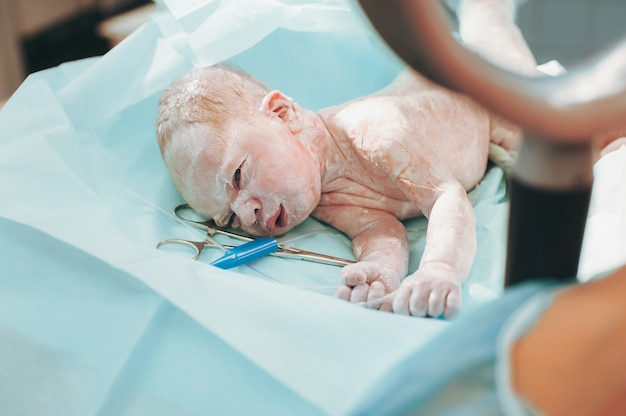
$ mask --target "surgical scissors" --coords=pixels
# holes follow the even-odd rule
[[[189,204],[182,204],[175,207],[173,214],[177,219],[207,233],[204,241],[194,241],[174,238],[162,240],[157,244],[157,248],[167,244],[177,244],[189,246],[196,251],[192,259],[198,259],[206,247],[214,247],[226,249],[232,253],[239,248],[247,254],[254,250],[254,254],[229,267],[241,264],[267,254],[278,257],[295,259],[337,266],[343,266],[354,263],[354,261],[288,246],[281,244],[274,238],[255,238],[219,228],[210,220],[193,220],[185,217],[181,212],[187,210],[193,211]],[[216,233],[245,242],[241,245],[222,245],[213,239]],[[216,261],[220,260],[229,255],[228,251],[226,255]]]

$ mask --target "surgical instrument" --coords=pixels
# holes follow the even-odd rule
[[[162,240],[157,244],[157,248],[167,244],[179,244],[188,246],[195,250],[195,255],[192,259],[198,259],[205,247],[214,247],[226,249],[226,253],[211,264],[224,268],[234,267],[265,255],[270,255],[278,257],[296,259],[330,265],[343,266],[354,263],[354,261],[288,246],[281,244],[274,238],[255,238],[240,234],[217,227],[211,220],[192,220],[181,213],[186,210],[193,211],[189,204],[180,204],[174,210],[173,215],[179,220],[207,233],[204,241],[195,241],[180,239],[168,239]],[[212,238],[217,234],[246,242],[237,246],[220,244]]]

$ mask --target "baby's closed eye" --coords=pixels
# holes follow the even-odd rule
[[[241,167],[238,167],[235,172],[233,176],[233,186],[238,189],[240,187],[241,175]]]
[[[245,162],[245,160],[240,163],[240,164],[236,169],[233,175],[232,182],[232,186],[236,189],[240,189],[242,184],[241,185],[242,179],[242,170],[244,166]]]

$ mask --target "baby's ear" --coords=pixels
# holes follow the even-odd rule
[[[284,122],[288,124],[292,133],[299,133],[302,129],[302,121],[299,109],[292,99],[276,89],[267,94],[262,101],[261,110],[267,114],[272,114],[277,116]]]

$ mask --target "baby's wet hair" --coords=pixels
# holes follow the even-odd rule
[[[173,82],[168,89],[164,91],[160,99],[157,120],[157,135],[162,155],[171,141],[175,139],[176,133],[181,133],[189,126],[195,124],[202,124],[206,125],[216,132],[221,132],[228,121],[249,115],[258,109],[265,95],[271,91],[266,84],[231,64],[222,63],[210,66],[194,68]]]

